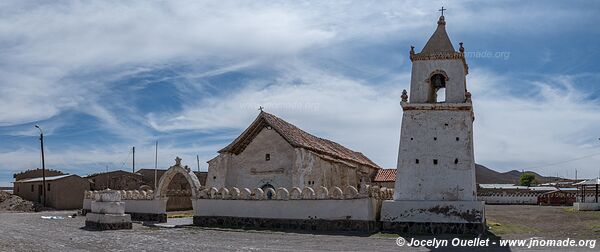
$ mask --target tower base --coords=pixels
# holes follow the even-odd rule
[[[474,201],[397,201],[389,200],[382,203],[381,215],[382,229],[384,231],[418,234],[479,234],[484,233],[486,229],[485,220],[485,208],[484,202]]]

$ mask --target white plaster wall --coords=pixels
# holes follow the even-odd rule
[[[361,199],[331,200],[233,200],[207,199],[193,199],[194,211],[194,216],[218,216],[241,217],[284,219],[314,219],[343,220],[347,219],[373,221],[377,219],[378,201],[371,198],[363,198]]]
[[[405,110],[403,116],[398,163],[397,177],[395,187],[395,200],[430,200],[453,201],[472,201],[476,200],[475,167],[473,149],[473,130],[472,126],[473,116],[471,110]],[[438,164],[434,166],[433,159],[438,159]],[[419,164],[415,163],[418,158]],[[454,160],[458,159],[457,165]]]
[[[529,205],[537,205],[538,203],[538,197],[533,195],[531,196],[477,196],[478,200],[483,201],[487,204],[508,204]]]
[[[585,202],[588,203],[594,203],[595,201],[595,195],[594,195],[589,194],[585,196]],[[576,197],[576,201],[579,202],[581,201],[581,196],[577,196],[579,197]],[[599,196],[599,202],[600,200],[600,194]]]
[[[152,200],[122,200],[125,204],[125,212],[130,213],[150,213],[155,214],[166,213],[166,209],[167,199],[156,199]]]
[[[432,72],[436,70],[442,70],[447,74],[449,79],[446,82],[446,97],[445,101],[451,103],[463,103],[466,99],[465,95],[466,87],[466,72],[462,59],[449,59],[447,60],[416,60],[412,62],[411,87],[409,97],[411,103],[426,103],[428,100],[428,95],[431,88],[430,84],[426,82],[429,78]]]
[[[595,211],[600,210],[600,203],[586,203],[576,202],[573,204],[573,208],[577,211]]]

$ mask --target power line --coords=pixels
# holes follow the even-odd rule
[[[600,155],[600,151],[599,153],[590,154],[585,156],[583,156],[576,158],[570,159],[552,163],[549,163],[537,166],[534,166],[526,168],[524,169],[533,169],[537,168],[548,167],[566,163],[570,162],[584,159],[599,155]]]

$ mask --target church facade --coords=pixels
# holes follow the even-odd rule
[[[208,162],[209,166],[206,184],[209,187],[268,188],[287,188],[298,187],[302,189],[307,186],[315,188],[321,186],[329,188],[335,186],[341,187],[352,186],[358,188],[370,182],[380,167],[361,153],[353,151],[335,142],[314,136],[283,120],[262,110],[252,124],[237,138],[230,144],[219,151],[219,155]]]

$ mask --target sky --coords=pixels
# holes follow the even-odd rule
[[[399,104],[401,91],[409,88],[411,64],[408,56],[411,44],[419,52],[435,29],[441,6],[445,8],[446,29],[454,46],[463,41],[469,66],[466,86],[472,94],[475,112],[474,133],[476,162],[498,171],[531,170],[546,175],[569,177],[597,177],[600,172],[600,29],[594,29],[600,21],[600,3],[592,1],[415,1],[48,1],[0,1],[0,186],[10,186],[15,172],[40,167],[39,131],[33,126],[39,124],[44,131],[46,167],[82,175],[111,170],[131,170],[131,147],[136,146],[136,168],[153,168],[155,141],[159,142],[158,167],[165,168],[173,164],[176,156],[183,157],[183,164],[196,168],[196,154],[200,161],[200,170],[207,170],[207,161],[242,132],[258,114],[259,106],[314,135],[332,140],[364,154],[382,167],[392,168],[396,166],[402,111]]]

